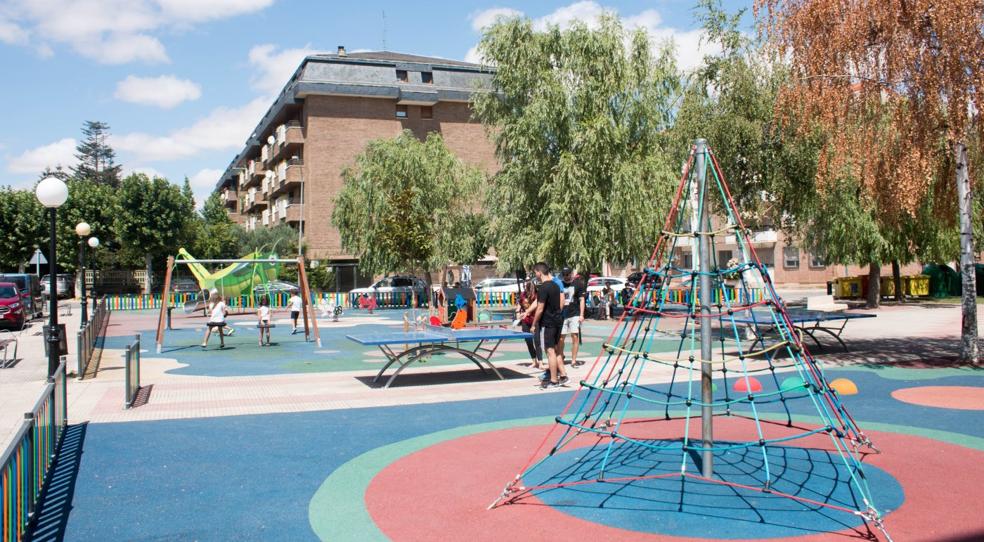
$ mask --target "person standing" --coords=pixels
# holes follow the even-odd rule
[[[266,340],[266,345],[270,346],[271,340],[270,332],[271,322],[271,311],[269,305],[269,301],[268,297],[264,296],[260,300],[257,312],[259,336],[259,346],[264,346],[264,335]]]
[[[538,262],[534,267],[534,273],[541,282],[537,292],[537,303],[534,315],[532,329],[536,333],[540,333],[542,345],[548,360],[548,370],[547,379],[542,382],[541,389],[546,389],[564,385],[568,379],[566,371],[557,354],[557,347],[563,322],[563,293],[554,280],[549,268],[545,262]]]
[[[525,289],[520,295],[519,306],[517,310],[517,315],[523,332],[532,334],[533,320],[537,304],[536,296],[537,297],[535,286],[531,280]],[[531,358],[531,364],[534,369],[542,369],[543,353],[541,346],[542,342],[538,332],[531,338],[527,338],[526,342]]]
[[[567,336],[571,338],[572,347],[572,367],[576,367],[582,364],[577,358],[579,352],[580,338],[580,327],[584,320],[585,308],[585,288],[579,277],[575,277],[571,269],[565,266],[562,271],[564,290],[564,299],[566,303],[563,309],[563,325],[557,348],[561,366],[563,366],[565,357],[564,350]]]
[[[289,299],[288,303],[290,307],[290,315],[292,322],[292,335],[297,333],[298,327],[298,321],[303,305],[302,299],[297,292],[294,292]]]

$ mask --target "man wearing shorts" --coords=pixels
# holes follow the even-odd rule
[[[543,350],[547,353],[548,365],[548,377],[541,384],[542,389],[557,387],[565,384],[568,380],[565,369],[558,356],[557,347],[563,322],[563,293],[554,280],[548,266],[542,262],[538,262],[534,267],[534,273],[541,283],[537,291],[537,305],[532,327],[535,335],[539,328]]]
[[[582,364],[577,359],[579,350],[580,338],[580,326],[584,319],[585,309],[585,297],[586,291],[584,285],[579,277],[574,277],[571,269],[565,267],[562,272],[564,288],[564,297],[566,304],[563,310],[564,320],[557,350],[561,366],[564,366],[564,349],[566,337],[571,337],[572,349],[572,366],[576,367]]]

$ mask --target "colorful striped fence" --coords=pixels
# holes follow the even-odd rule
[[[0,542],[16,542],[22,539],[34,517],[34,512],[50,471],[67,422],[67,409],[65,364],[63,361],[48,382],[34,408],[25,415],[25,420],[11,443],[0,458]]]
[[[712,291],[712,303],[717,304],[727,304],[726,301],[733,305],[755,303],[764,300],[764,291],[762,288],[740,289],[729,287],[717,288]],[[689,305],[691,302],[691,295],[699,295],[699,289],[696,288],[692,290],[688,289],[671,289],[667,295],[667,302],[672,303]],[[658,303],[658,292],[654,291],[650,295],[649,301],[653,303]],[[723,296],[726,290],[728,295]]]

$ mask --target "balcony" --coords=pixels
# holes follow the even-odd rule
[[[291,204],[281,211],[280,218],[289,224],[294,224],[302,222],[301,213],[301,207],[297,204]]]
[[[769,230],[751,231],[747,239],[753,244],[775,244],[778,240],[778,234],[776,230]],[[737,239],[735,234],[725,236],[725,244],[736,244]]]
[[[284,160],[278,165],[276,173],[276,184],[271,192],[271,196],[290,193],[293,189],[302,187],[303,181],[303,161],[299,159]]]
[[[228,188],[223,191],[222,199],[225,206],[234,210],[237,208],[239,198],[237,192]]]
[[[304,135],[303,128],[299,121],[291,121],[278,127],[275,133],[276,141],[273,147],[271,160],[275,161],[290,158],[300,154],[302,148],[304,143]]]
[[[268,203],[261,193],[256,192],[252,192],[247,194],[242,212],[250,213],[262,210],[268,208]]]

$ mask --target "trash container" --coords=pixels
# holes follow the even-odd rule
[[[948,266],[936,264],[926,264],[923,269],[923,275],[929,276],[929,295],[938,298],[950,296],[959,296],[961,287],[959,274]]]
[[[844,298],[854,298],[861,297],[862,289],[862,284],[859,277],[845,277],[838,279],[839,293],[839,297]]]
[[[903,290],[906,295],[913,297],[926,297],[930,295],[930,277],[926,275],[904,276]]]

